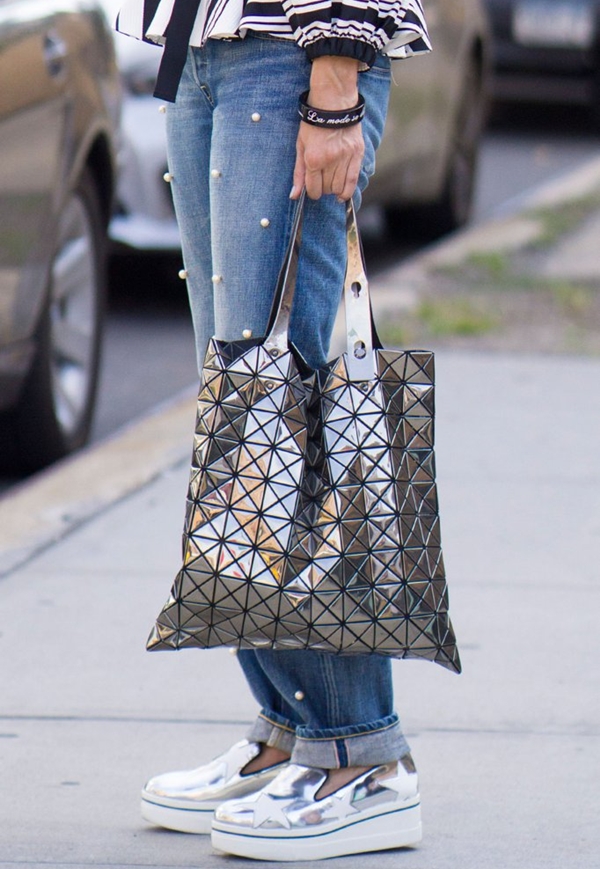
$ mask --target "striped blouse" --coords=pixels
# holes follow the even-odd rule
[[[164,44],[165,49],[157,80],[155,96],[168,101],[174,101],[189,46],[202,46],[208,38],[243,37],[248,30],[266,32],[272,35],[295,40],[305,50],[310,59],[325,55],[341,55],[353,57],[368,67],[374,62],[377,52],[381,51],[394,59],[430,51],[430,45],[421,0],[124,0],[115,25],[120,32],[148,41]]]

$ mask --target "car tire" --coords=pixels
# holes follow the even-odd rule
[[[482,90],[482,77],[480,64],[473,60],[469,65],[464,78],[461,98],[453,124],[452,140],[441,195],[433,202],[403,209],[394,207],[385,210],[388,226],[394,233],[407,231],[423,240],[433,240],[465,225],[470,219],[477,173],[479,145],[486,113],[485,96]]]
[[[86,169],[64,205],[58,223],[55,251],[50,268],[46,302],[38,328],[35,359],[13,417],[17,460],[21,472],[34,472],[65,456],[87,443],[90,431],[98,386],[101,341],[106,293],[106,234],[97,188],[91,173]]]

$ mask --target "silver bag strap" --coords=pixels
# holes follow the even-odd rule
[[[363,381],[373,379],[375,371],[374,343],[379,346],[373,323],[368,283],[354,206],[351,199],[346,207],[347,262],[344,286],[344,297],[347,337],[347,365],[350,379]],[[305,198],[304,189],[297,206],[287,251],[279,275],[264,346],[272,355],[277,356],[287,351],[290,317],[296,283]]]
[[[290,318],[296,283],[306,192],[304,187],[298,202],[290,236],[290,240],[279,275],[271,310],[264,346],[272,356],[280,355],[288,350]]]
[[[374,328],[368,282],[354,205],[351,198],[347,203],[346,210],[347,263],[344,286],[344,300],[346,323],[347,357],[347,369],[350,380],[368,381],[374,378],[376,362],[374,351]]]

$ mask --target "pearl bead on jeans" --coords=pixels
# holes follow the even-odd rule
[[[209,40],[203,48],[190,48],[176,103],[167,108],[169,178],[181,233],[186,276],[195,331],[199,369],[211,335],[227,341],[265,334],[274,288],[289,236],[296,202],[290,201],[298,128],[297,99],[309,87],[310,63],[296,42],[250,33],[243,40]],[[409,751],[393,706],[390,660],[381,656],[338,656],[312,651],[243,650],[238,657],[261,712],[248,738],[289,751],[296,763],[316,767],[368,766],[393,761]],[[311,368],[324,365],[343,284],[346,250],[344,205],[330,194],[306,205],[300,262],[290,330],[291,339]],[[365,152],[355,204],[375,167],[375,152],[383,133],[390,83],[390,61],[381,55],[372,69],[359,75],[359,88],[368,108],[363,125]]]

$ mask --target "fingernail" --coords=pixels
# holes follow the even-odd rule
[[[297,190],[296,186],[293,186],[290,192],[289,197],[290,199],[294,198],[297,192]]]

